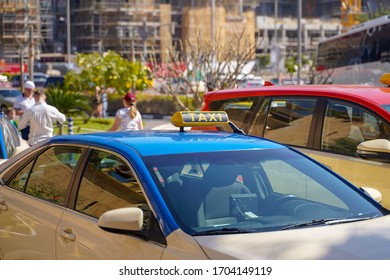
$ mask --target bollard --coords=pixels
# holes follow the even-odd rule
[[[73,119],[74,118],[70,117],[68,119],[68,135],[72,135],[73,133]]]

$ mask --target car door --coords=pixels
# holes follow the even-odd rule
[[[55,246],[56,229],[66,205],[69,184],[71,180],[75,162],[81,153],[81,149],[72,149],[68,147],[55,146],[48,149],[26,162],[19,162],[4,173],[2,178],[5,183],[0,189],[0,249],[4,259],[56,259]],[[72,158],[73,165],[70,164]]]
[[[131,167],[121,156],[108,151],[92,150],[83,168],[80,172],[80,180],[73,191],[71,207],[65,210],[60,222],[57,233],[57,258],[62,259],[160,259],[165,246],[157,242],[147,241],[135,233],[128,233],[110,232],[99,227],[98,222],[99,217],[107,211],[120,208],[131,207],[137,207],[143,210],[144,218],[143,228],[147,230],[150,223],[152,213],[141,187]]]
[[[362,142],[375,139],[385,139],[390,140],[390,125],[382,118],[366,108],[348,101],[342,101],[335,99],[327,99],[326,106],[322,121],[322,125],[318,125],[316,132],[315,148],[309,152],[309,156],[319,161],[357,186],[374,187],[382,193],[383,198],[382,205],[389,208],[390,206],[390,183],[385,175],[390,171],[390,164],[383,162],[366,160],[358,158],[356,154],[356,147]]]
[[[313,145],[313,132],[317,121],[317,117],[316,113],[318,105],[318,97],[296,96],[275,96],[273,97],[264,98],[263,102],[258,107],[256,113],[250,123],[248,134],[260,136],[269,139],[285,144],[300,148],[307,153],[310,152],[306,149],[311,149]]]

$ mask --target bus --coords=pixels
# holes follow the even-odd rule
[[[330,37],[319,43],[317,51],[317,59],[316,63],[317,71],[317,83],[321,84],[325,83],[342,84],[356,84],[379,85],[381,84],[379,80],[384,73],[390,72],[390,14],[376,19],[368,21],[353,27],[347,32],[334,36]]]

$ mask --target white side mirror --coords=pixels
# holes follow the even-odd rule
[[[136,207],[130,207],[128,208],[121,208],[108,211],[104,213],[99,219],[98,223],[99,227],[108,229],[123,230],[129,230],[136,231],[141,230],[143,223],[143,211]]]
[[[380,203],[382,200],[382,196],[381,192],[374,188],[368,187],[361,187],[361,189],[362,189],[369,195],[377,202]]]
[[[390,141],[385,139],[374,139],[376,140],[371,140],[360,143],[357,147],[357,156],[363,159],[372,160],[382,161],[386,161],[386,162],[390,161]]]

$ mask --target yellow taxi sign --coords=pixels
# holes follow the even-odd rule
[[[171,118],[171,124],[177,127],[187,127],[206,126],[210,126],[222,124],[227,124],[229,121],[227,113],[224,111],[181,111],[175,113]]]
[[[381,82],[386,85],[389,86],[390,86],[390,73],[385,73],[385,75],[384,73],[380,79],[380,83]]]

